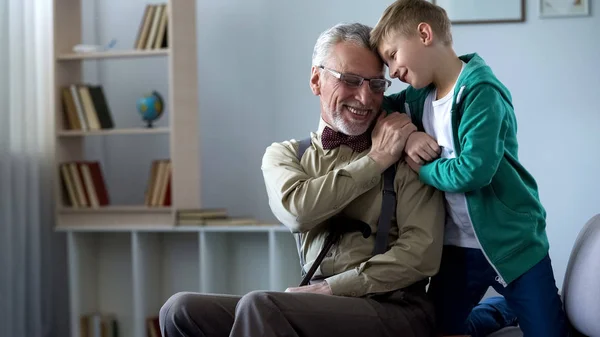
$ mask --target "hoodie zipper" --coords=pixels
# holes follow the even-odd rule
[[[500,273],[496,267],[491,261],[484,249],[482,245],[471,218],[471,211],[470,206],[465,195],[465,203],[467,207],[469,220],[472,229],[479,246],[484,256],[497,275],[495,281],[502,285],[502,286],[506,288],[507,284],[502,277]],[[455,120],[454,117],[451,121],[452,125],[453,138],[455,143],[454,145],[455,149],[458,149],[457,155],[460,155],[461,149],[457,144],[458,142],[455,125],[454,124]],[[459,90],[458,94],[457,94],[454,106],[451,112],[451,114],[453,117],[457,110],[456,107],[459,103],[462,96],[463,91],[465,88],[464,84]]]
[[[507,284],[502,277],[498,270],[495,266],[491,261],[486,253],[476,232],[470,215],[470,208],[469,204],[466,200],[466,198],[465,197],[465,202],[469,211],[468,216],[469,216],[469,220],[471,224],[471,228],[473,229],[473,232],[483,254],[486,259],[491,267],[493,268],[497,275],[495,279],[495,281],[502,285],[502,286],[506,288]]]

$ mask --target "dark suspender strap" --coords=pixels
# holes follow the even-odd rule
[[[392,218],[396,203],[396,194],[394,190],[394,184],[396,165],[394,164],[384,171],[384,178],[383,197],[380,216],[378,222],[377,231],[373,253],[373,255],[382,254],[387,251],[387,242]]]
[[[383,197],[380,217],[378,223],[373,255],[385,253],[387,250],[388,238],[391,222],[396,205],[396,194],[394,188],[394,182],[396,171],[396,165],[394,164],[384,171],[384,178]],[[295,237],[301,266],[302,276],[304,277],[306,273],[304,270],[305,260],[302,251],[302,233],[295,233]],[[311,138],[307,138],[299,141],[299,145],[297,155],[298,160],[300,161],[305,152],[311,145]]]
[[[303,278],[306,273],[304,269],[305,262],[304,255],[302,252],[302,233],[295,233],[294,237],[296,241],[298,254],[299,254],[301,269],[301,274]],[[299,141],[299,146],[298,150],[297,155],[298,160],[300,161],[305,152],[311,144],[311,138],[306,138]]]
[[[294,233],[294,237],[296,242],[297,247],[297,251],[299,256],[301,268],[301,275],[303,278],[306,274],[306,271],[304,270],[305,260],[302,251],[302,233]]]

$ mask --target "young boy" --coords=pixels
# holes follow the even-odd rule
[[[372,32],[371,41],[389,68],[390,76],[410,85],[406,90],[386,98],[383,109],[408,113],[420,132],[412,133],[406,145],[406,159],[424,182],[445,192],[448,208],[442,262],[439,273],[432,279],[429,290],[433,300],[441,333],[449,335],[468,334],[466,318],[490,286],[503,295],[517,317],[525,336],[567,336],[566,319],[556,285],[548,253],[549,245],[545,230],[546,212],[539,199],[536,181],[518,160],[517,126],[510,92],[494,75],[490,68],[478,54],[457,56],[453,50],[450,21],[442,8],[424,0],[397,0],[387,8]]]

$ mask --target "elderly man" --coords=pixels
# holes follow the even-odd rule
[[[425,287],[428,278],[437,272],[440,263],[445,212],[443,194],[422,183],[401,157],[407,137],[415,128],[406,115],[398,113],[380,114],[381,104],[390,82],[384,78],[384,66],[378,55],[369,46],[370,27],[359,24],[340,24],[322,33],[314,48],[310,85],[312,92],[320,98],[321,108],[318,130],[302,145],[295,141],[275,143],[267,148],[262,165],[270,206],[276,217],[300,237],[299,244],[304,271],[313,270],[309,284],[288,289],[284,292],[252,292],[242,297],[179,293],[169,299],[160,311],[160,323],[164,336],[346,336],[412,336],[416,337],[431,336],[433,324],[432,308],[426,297]],[[323,249],[333,230],[343,231],[330,249]],[[351,223],[364,223],[363,233],[349,231]],[[314,262],[319,254],[322,259],[321,263]]]

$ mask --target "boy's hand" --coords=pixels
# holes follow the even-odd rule
[[[417,164],[422,165],[426,162],[429,162],[439,157],[441,150],[440,146],[437,144],[436,140],[424,132],[413,132],[408,138],[405,151],[407,155],[411,160]]]
[[[409,135],[416,131],[416,126],[411,123],[410,117],[405,114],[397,113],[392,113],[388,115],[381,114],[378,119],[372,133],[372,146],[369,155],[373,160],[379,164],[382,172],[394,163],[399,160],[404,150]]]

